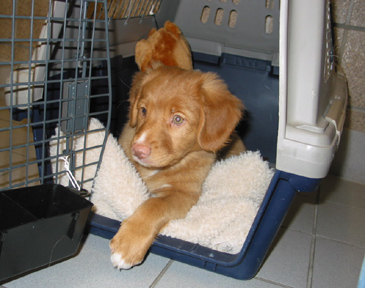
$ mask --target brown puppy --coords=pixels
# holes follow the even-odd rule
[[[150,71],[137,73],[134,79],[130,93],[130,122],[125,127],[119,141],[126,153],[133,163],[148,187],[151,197],[138,208],[135,213],[123,222],[120,229],[111,241],[110,245],[112,253],[111,259],[114,266],[120,269],[127,269],[142,262],[147,251],[162,228],[171,220],[185,217],[187,213],[198,200],[201,192],[203,182],[216,158],[216,152],[224,147],[242,115],[243,105],[240,100],[231,94],[224,83],[213,73],[203,73],[199,71],[185,70],[175,67],[162,66]]]

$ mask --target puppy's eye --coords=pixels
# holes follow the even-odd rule
[[[141,107],[140,110],[142,115],[145,116],[146,116],[147,110],[145,107]]]
[[[184,121],[184,118],[179,115],[174,115],[173,118],[173,123],[177,125],[181,125]]]

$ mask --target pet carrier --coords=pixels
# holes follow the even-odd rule
[[[48,1],[44,16],[36,14],[32,3],[30,13],[25,16],[17,13],[17,1],[11,1],[12,9],[0,16],[2,21],[8,21],[11,33],[0,38],[2,46],[9,50],[8,55],[0,64],[9,79],[0,83],[6,97],[6,103],[1,103],[0,112],[7,121],[0,129],[1,136],[10,138],[0,148],[1,157],[0,176],[6,180],[1,182],[6,197],[16,191],[8,189],[52,182],[93,192],[93,179],[102,159],[108,130],[118,137],[128,110],[125,104],[132,75],[138,70],[134,60],[134,49],[137,41],[148,36],[150,29],[162,27],[168,19],[180,27],[191,46],[195,69],[217,72],[225,81],[233,93],[243,101],[247,110],[245,118],[237,129],[249,150],[258,150],[276,169],[242,247],[238,253],[230,254],[177,238],[159,236],[151,248],[151,252],[221,274],[240,279],[250,279],[257,273],[297,191],[313,191],[327,173],[341,136],[347,97],[345,77],[334,62],[329,1],[247,0],[122,1],[80,0],[75,1]],[[90,232],[111,239],[120,227],[120,222],[94,213],[90,220]],[[96,129],[104,133],[102,144],[90,147],[86,144],[90,117],[99,119],[102,125]],[[28,24],[29,35],[20,36],[17,29],[22,21]],[[6,229],[1,230],[0,261],[4,250]],[[18,130],[26,134],[22,143],[14,137]],[[91,152],[98,155],[97,162],[85,160]],[[16,171],[24,169],[25,179],[17,177]],[[18,155],[25,155],[26,162],[18,160]],[[26,50],[26,55],[21,55],[21,49]],[[65,181],[64,174],[71,176]],[[31,172],[34,165],[38,171]],[[49,145],[53,151],[49,154]]]
[[[84,192],[85,185],[91,185],[94,175],[82,175],[83,163],[75,163],[75,154],[88,152],[75,149],[73,138],[86,136],[89,117],[96,117],[105,123],[105,129],[109,129],[111,105],[111,90],[108,27],[106,17],[90,17],[89,1],[27,1],[5,0],[0,16],[3,29],[0,33],[1,69],[0,95],[1,99],[0,116],[0,250],[0,281],[38,267],[58,261],[76,253],[92,206],[91,202],[81,197]],[[56,184],[58,175],[65,173],[70,175],[70,180],[63,186]],[[94,37],[98,28],[104,31],[104,38]],[[57,153],[52,157],[49,152],[51,140]],[[107,6],[103,1],[92,1],[96,7]],[[102,145],[95,148],[102,157],[103,149]],[[100,160],[90,164],[96,170]],[[71,175],[81,174],[77,182]],[[96,43],[105,49],[96,48]]]
[[[247,110],[243,121],[237,129],[249,150],[259,150],[265,159],[275,165],[276,170],[241,250],[235,254],[226,253],[187,241],[159,235],[151,248],[151,252],[218,273],[240,279],[250,279],[256,275],[296,193],[314,191],[327,174],[339,142],[343,126],[347,101],[347,89],[345,77],[334,61],[329,1],[291,1],[202,0],[198,1],[161,1],[158,12],[153,16],[130,19],[112,19],[109,27],[118,32],[110,46],[123,57],[123,66],[120,73],[136,70],[133,57],[135,42],[146,36],[151,27],[161,28],[168,19],[180,27],[191,46],[195,69],[216,72],[226,81],[231,91],[243,101]],[[92,233],[111,239],[120,227],[120,222],[95,214],[90,224]]]

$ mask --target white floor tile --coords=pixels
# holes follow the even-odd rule
[[[263,280],[254,279],[250,280],[240,280],[234,279],[198,268],[185,264],[177,262],[173,262],[173,263],[165,273],[159,281],[155,287],[158,288],[184,288],[189,287],[200,288],[213,287],[219,288],[226,287],[233,288],[237,287],[243,288],[247,287],[252,288],[268,288],[281,287],[272,283],[266,282]]]
[[[298,193],[295,198],[289,210],[282,226],[291,229],[299,231],[310,234],[314,233],[313,232],[313,226],[315,214],[315,204],[316,198],[307,196],[303,194]]]
[[[363,184],[347,181],[343,179],[330,175],[329,174],[322,182],[320,190],[320,202],[332,202],[340,204],[345,205],[361,208],[365,208],[365,185]]]
[[[2,284],[7,288],[25,287],[29,288],[50,287],[56,288],[67,287],[94,288],[106,287],[110,288],[119,287],[139,287],[149,287],[170,260],[156,255],[150,254],[142,265],[135,267],[130,270],[126,270],[120,271],[114,268],[110,260],[109,240],[92,235],[90,235],[87,239],[79,255],[71,259],[41,270],[18,279],[12,282]]]
[[[317,206],[318,208],[317,235],[322,236],[350,244],[365,248],[365,207],[361,208],[343,205],[330,202],[325,202]]]
[[[364,255],[365,249],[349,245],[328,239],[319,237],[316,238],[316,243],[313,272],[312,288],[322,288],[327,287],[334,288],[357,287],[357,283]]]
[[[307,282],[307,278],[311,249],[312,236],[298,231],[283,229],[280,230],[279,237],[272,250],[258,274],[257,277],[272,281],[273,282],[298,288],[301,287],[306,287]]]

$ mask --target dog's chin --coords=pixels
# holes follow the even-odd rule
[[[171,162],[164,160],[166,161],[154,161],[148,158],[142,159],[137,158],[139,157],[133,156],[133,160],[140,165],[147,168],[162,169],[169,167],[175,164],[179,160],[175,160]]]
[[[161,163],[153,161],[152,162],[149,158],[143,159],[139,159],[138,157],[134,156],[133,155],[133,160],[140,165],[147,168],[151,168],[160,169],[165,167],[167,166],[163,164],[165,163]]]
[[[138,157],[134,156],[133,155],[133,160],[137,163],[144,167],[148,168],[152,168],[153,167],[149,161],[145,159],[139,159]]]

